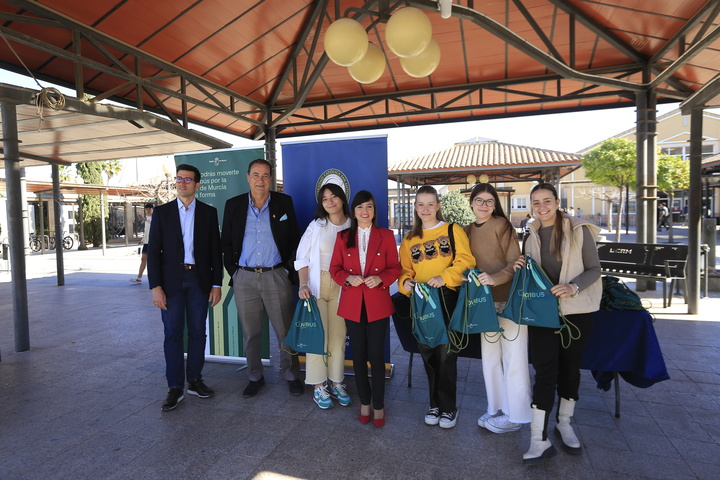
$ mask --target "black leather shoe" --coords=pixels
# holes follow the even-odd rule
[[[214,396],[215,392],[205,384],[201,378],[194,381],[188,383],[188,394],[196,395],[201,398],[209,398]]]
[[[176,408],[179,402],[184,399],[184,390],[179,388],[171,388],[164,402],[161,407],[161,411],[170,411]]]
[[[263,385],[265,384],[264,377],[262,377],[257,381],[250,381],[246,387],[243,392],[243,397],[248,398],[254,397],[258,392]]]
[[[298,379],[294,379],[296,380],[288,381],[289,391],[291,395],[297,396],[302,394],[304,389],[302,382]]]

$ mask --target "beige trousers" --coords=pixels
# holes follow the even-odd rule
[[[333,382],[340,383],[344,378],[344,362],[346,342],[346,329],[345,320],[337,315],[340,286],[335,282],[327,271],[321,271],[320,294],[316,300],[322,321],[325,337],[325,343],[328,353],[326,366],[326,356],[307,353],[306,358],[306,375],[305,384],[314,385],[322,383],[328,379]]]

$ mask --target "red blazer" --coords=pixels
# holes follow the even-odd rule
[[[344,319],[360,322],[362,304],[364,299],[367,316],[369,322],[389,317],[393,314],[394,309],[389,289],[399,276],[401,271],[394,235],[389,229],[372,227],[370,235],[366,260],[365,272],[361,272],[358,246],[351,248],[346,248],[346,242],[349,229],[338,233],[329,271],[334,281],[342,287],[337,314]],[[382,279],[382,284],[372,289],[363,284],[357,287],[345,286],[345,280],[349,275],[378,276]]]

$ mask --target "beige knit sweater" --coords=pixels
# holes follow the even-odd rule
[[[464,228],[470,240],[470,249],[477,262],[477,268],[491,276],[495,284],[492,288],[493,301],[498,302],[506,302],[514,272],[513,265],[521,253],[517,236],[514,229],[505,218],[493,216],[478,228],[472,223]]]

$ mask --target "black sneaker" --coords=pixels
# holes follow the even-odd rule
[[[258,392],[263,385],[265,384],[264,377],[262,377],[257,381],[250,381],[246,387],[243,392],[243,397],[248,398],[254,397]]]
[[[194,381],[188,383],[188,394],[196,395],[201,398],[209,398],[214,396],[215,392],[205,384],[201,378]]]
[[[164,402],[161,407],[161,411],[170,411],[176,408],[179,402],[184,399],[184,390],[179,388],[171,388]]]
[[[451,428],[455,426],[457,421],[458,411],[456,410],[452,412],[446,412],[442,413],[439,422],[439,426],[442,428]]]
[[[288,381],[289,391],[291,395],[297,396],[302,394],[304,389],[302,382],[298,379],[294,379],[296,380]]]

